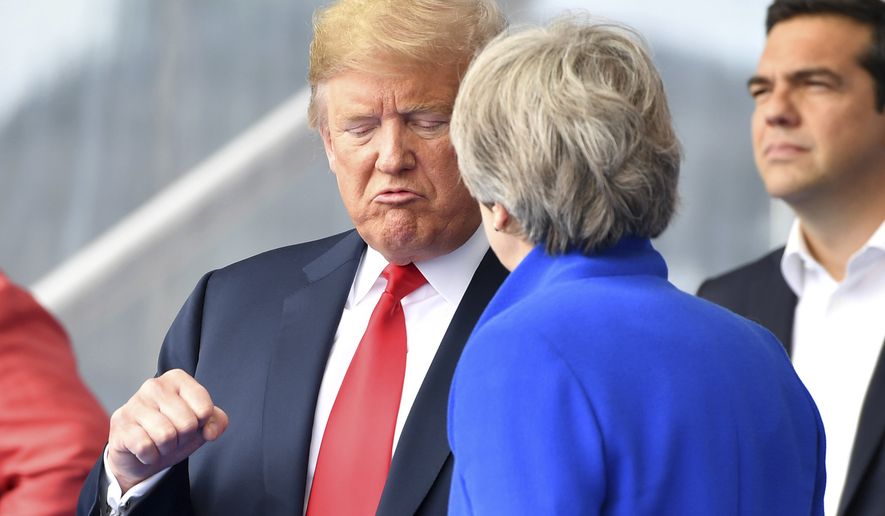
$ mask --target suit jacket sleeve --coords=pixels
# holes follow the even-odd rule
[[[29,294],[8,282],[0,274],[0,515],[38,514],[43,515],[70,514],[75,506],[77,494],[90,466],[100,454],[108,432],[108,416],[77,375],[75,358],[64,330]]]

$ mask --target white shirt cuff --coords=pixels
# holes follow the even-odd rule
[[[129,505],[130,500],[138,499],[148,493],[162,478],[171,468],[166,468],[130,488],[124,495],[122,492],[122,488],[111,471],[109,465],[108,447],[106,446],[104,453],[104,472],[108,483],[108,487],[106,501],[111,510],[111,515],[120,515]]]

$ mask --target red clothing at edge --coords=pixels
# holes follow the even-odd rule
[[[108,434],[108,416],[78,376],[75,359],[66,334],[58,322],[35,301],[31,295],[12,283],[0,272],[0,516],[37,515],[73,515],[80,488],[89,471],[101,453]]]

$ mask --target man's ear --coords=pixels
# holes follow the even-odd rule
[[[322,139],[330,170],[331,170],[334,175],[336,172],[336,162],[333,142],[331,139],[330,130],[327,123],[322,123],[319,129],[319,132]]]

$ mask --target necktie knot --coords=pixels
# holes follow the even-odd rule
[[[391,294],[397,303],[404,297],[412,292],[427,282],[425,278],[413,263],[409,263],[408,265],[402,266],[390,264],[383,270],[382,274],[387,280],[387,285],[384,292]]]

